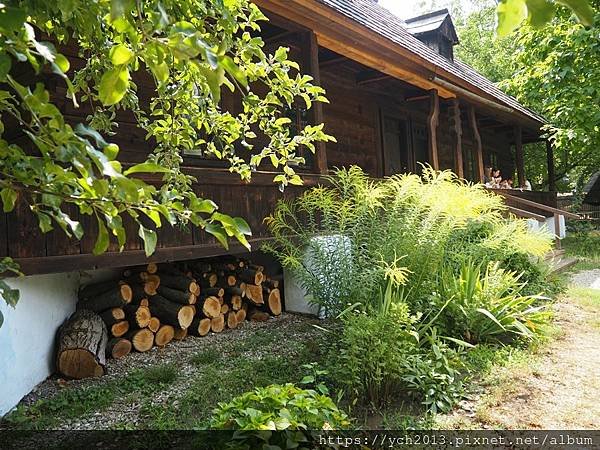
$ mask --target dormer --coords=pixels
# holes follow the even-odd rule
[[[407,31],[438,53],[453,62],[453,47],[459,43],[457,34],[449,12],[446,8],[438,11],[432,12],[408,19],[405,22]]]

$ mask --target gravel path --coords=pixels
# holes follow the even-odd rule
[[[594,269],[580,272],[573,275],[570,281],[575,285],[579,287],[589,288],[596,289],[600,290],[600,269]]]

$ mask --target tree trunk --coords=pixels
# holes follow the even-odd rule
[[[173,340],[175,331],[173,327],[169,325],[162,325],[158,331],[155,335],[154,341],[155,345],[160,346],[158,347],[163,347]]]
[[[267,301],[265,305],[266,308],[269,313],[275,316],[279,316],[282,311],[282,306],[281,297],[279,289],[272,289],[268,292],[264,292],[267,296]]]
[[[132,346],[131,342],[124,338],[113,338],[108,341],[106,352],[107,354],[114,359],[118,359],[123,357],[127,355],[131,352]]]
[[[116,337],[121,337],[126,334],[129,330],[130,325],[128,321],[127,320],[123,320],[113,324],[110,328],[110,332],[111,336]]]
[[[86,298],[78,302],[78,308],[83,309],[87,309],[96,312],[100,312],[112,308],[125,306],[123,305],[130,303],[133,295],[131,287],[125,284],[114,286],[111,290],[104,292],[93,298]]]
[[[260,305],[264,304],[263,291],[262,286],[260,285],[246,284],[246,296],[250,301],[256,305]]]
[[[237,321],[238,322],[238,326],[242,324],[246,319],[246,316],[247,314],[245,309],[241,309],[235,312]]]
[[[82,309],[75,312],[62,326],[59,331],[58,338],[57,366],[58,372],[67,377],[78,379],[101,376],[105,374],[105,352],[108,339],[106,326],[99,315],[89,310]]]
[[[231,311],[227,313],[227,327],[231,329],[233,329],[237,328],[238,324],[237,316],[236,312],[232,311]]]
[[[188,333],[188,329],[178,329],[174,330],[174,335],[173,339],[176,340],[180,341],[185,339],[187,337]]]
[[[207,318],[203,318],[197,315],[188,330],[190,334],[197,336],[206,336],[210,332],[211,328],[211,319]]]
[[[155,333],[159,330],[161,323],[159,318],[157,317],[151,317],[148,324],[148,329],[154,333]]]
[[[220,333],[224,330],[225,326],[225,316],[221,314],[219,316],[211,319],[211,330],[216,333]]]
[[[150,310],[153,316],[158,317],[163,324],[168,324],[180,328],[188,328],[194,317],[194,308],[189,305],[183,305],[171,302],[160,295],[157,295],[150,298]]]
[[[148,327],[151,319],[151,315],[149,307],[145,306],[129,305],[124,306],[125,314],[131,325],[137,328],[144,328]]]
[[[217,297],[222,297],[225,293],[225,289],[221,287],[213,287],[211,288],[207,288],[203,290],[202,294],[206,297],[212,296]]]
[[[160,275],[160,285],[168,287],[172,289],[193,293],[197,292],[198,284],[193,280],[184,275]]]
[[[125,337],[130,340],[134,349],[139,352],[145,352],[151,349],[154,343],[154,333],[147,328],[142,329],[130,331]]]
[[[254,308],[249,308],[247,312],[247,316],[248,320],[255,322],[265,322],[269,320],[270,316],[268,313],[258,310],[260,309]]]
[[[205,316],[209,318],[214,318],[220,315],[220,310],[221,306],[218,298],[211,296],[206,298],[202,302],[202,311]]]
[[[115,323],[125,319],[125,313],[123,308],[112,308],[107,310],[100,313],[100,316],[108,327],[112,326]]]
[[[80,301],[99,296],[99,295],[115,289],[115,287],[121,284],[120,280],[110,280],[102,282],[87,285],[79,289],[78,297]]]
[[[170,301],[173,302],[186,305],[196,303],[196,298],[195,294],[189,291],[183,291],[175,289],[162,285],[157,290],[158,294]]]
[[[238,277],[243,281],[249,284],[260,285],[264,279],[264,275],[262,271],[260,271],[249,269],[243,269],[238,272]]]

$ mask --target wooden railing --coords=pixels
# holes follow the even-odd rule
[[[581,219],[578,215],[558,208],[524,198],[520,195],[513,195],[514,191],[506,190],[494,190],[496,194],[503,196],[510,212],[518,217],[531,218],[538,220],[538,222],[546,222],[546,218],[553,217],[554,221],[554,226],[556,238],[556,247],[560,249],[560,217],[576,219]]]

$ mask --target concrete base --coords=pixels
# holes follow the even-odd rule
[[[111,278],[115,276],[113,271],[94,271],[87,273],[78,272],[31,276],[6,280],[10,286],[20,290],[20,299],[14,310],[0,299],[0,309],[5,319],[0,331],[0,416],[6,414],[31,390],[55,371],[55,350],[57,330],[75,309],[79,285]]]

